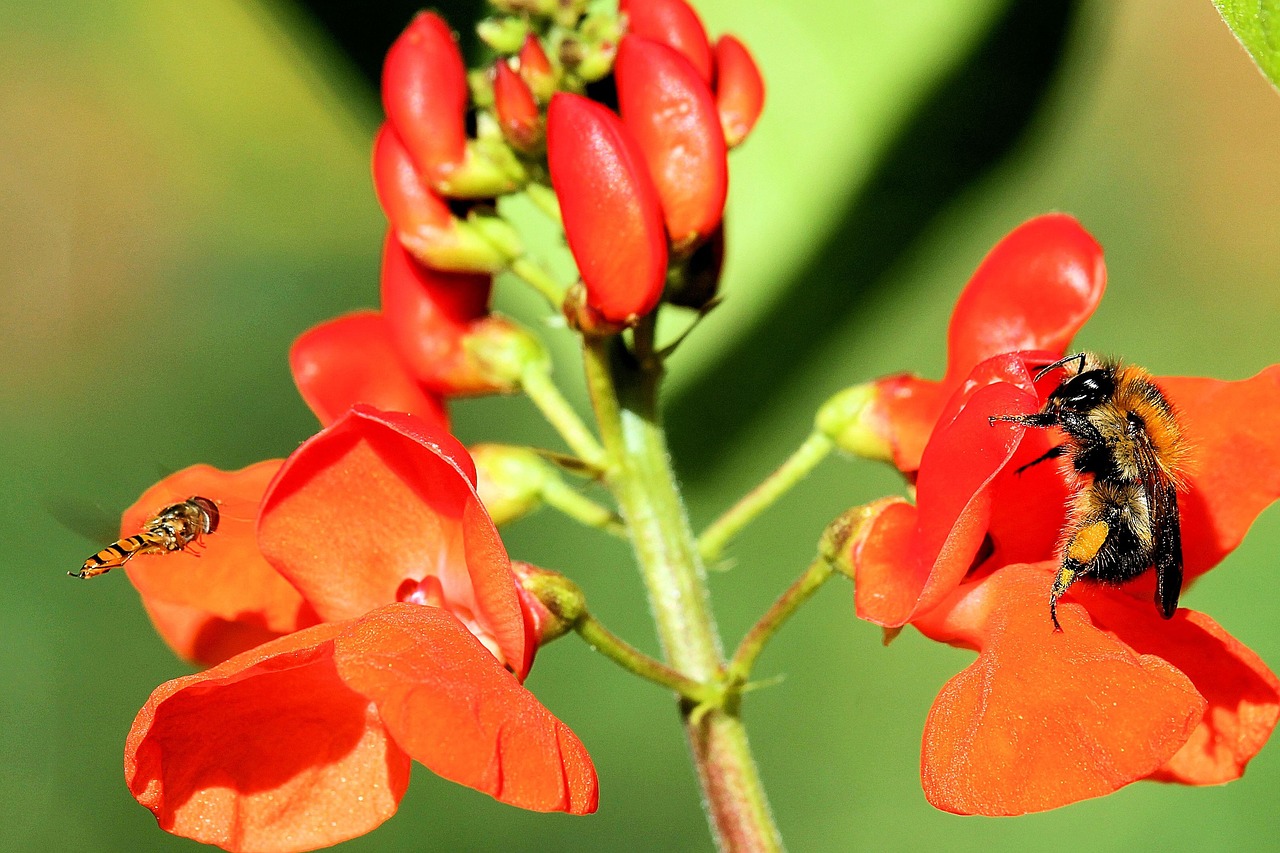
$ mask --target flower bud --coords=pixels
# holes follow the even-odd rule
[[[612,69],[622,32],[618,18],[613,12],[596,12],[584,19],[572,38],[563,39],[559,46],[559,57],[562,65],[571,70],[584,82],[590,83],[605,78]]]
[[[477,23],[476,30],[481,41],[500,54],[512,54],[518,51],[530,33],[529,21],[520,17],[505,16],[507,17],[486,18]]]
[[[535,150],[543,140],[544,133],[537,103],[530,88],[523,78],[510,68],[506,60],[500,59],[493,65],[493,87],[495,108],[503,135],[514,147],[527,152]]]
[[[626,31],[659,42],[675,49],[688,59],[704,82],[709,86],[713,78],[713,58],[705,29],[695,10],[683,0],[620,0],[619,11],[627,17]]]
[[[390,49],[383,66],[382,97],[389,124],[394,127],[421,179],[441,195],[464,198],[491,197],[513,191],[526,179],[522,169],[513,159],[467,139],[466,128],[469,88],[466,69],[451,29],[439,16],[426,11],[415,18]]]
[[[421,175],[433,186],[444,181],[463,163],[467,139],[465,122],[468,94],[465,66],[452,31],[444,20],[433,12],[421,12],[391,46],[384,62],[381,91],[384,107],[389,120],[404,143]]]
[[[893,449],[876,415],[877,408],[874,404],[881,389],[877,383],[867,383],[845,389],[827,400],[820,408],[815,419],[815,428],[828,437],[844,452],[874,460],[891,462],[893,458]]]
[[[628,324],[654,309],[661,297],[667,268],[667,245],[659,200],[641,151],[620,120],[605,107],[575,94],[559,93],[553,97],[548,114],[548,162],[552,184],[559,199],[567,239],[586,288],[585,303],[606,322]]]
[[[529,87],[538,101],[542,103],[548,103],[558,86],[557,75],[539,39],[531,33],[526,39],[518,55],[518,70],[521,77]]]
[[[541,505],[544,487],[550,472],[548,462],[530,448],[493,444],[479,444],[468,449],[477,468],[477,492],[495,524],[503,525],[529,514]]]
[[[473,326],[462,338],[462,347],[469,360],[491,385],[503,391],[516,391],[528,370],[549,370],[550,358],[540,340],[529,331],[502,317],[491,316]]]
[[[389,221],[403,243],[420,261],[437,269],[465,272],[493,272],[504,268],[518,251],[496,244],[485,230],[489,225],[480,217],[464,222],[457,219],[446,202],[422,181],[407,150],[393,127],[385,122],[375,141],[373,157],[373,177],[378,198]]]
[[[619,47],[615,73],[621,117],[643,154],[659,196],[669,238],[677,255],[694,247],[718,226],[724,210],[728,180],[725,140],[715,102],[706,82],[682,55],[667,45],[635,35],[626,35]]]
[[[429,388],[450,396],[467,396],[511,390],[511,383],[495,378],[485,366],[477,362],[465,346],[466,338],[484,327],[489,320],[488,306],[492,283],[491,276],[443,272],[419,263],[391,232],[385,241],[381,279],[381,302],[391,339],[410,371]]]
[[[518,581],[521,601],[532,624],[533,631],[539,645],[543,645],[571,631],[586,612],[585,595],[576,584],[561,574],[517,561],[512,561],[511,567]]]
[[[763,108],[765,92],[764,82],[756,63],[741,41],[726,34],[718,40],[714,48],[715,68],[715,92],[716,104],[727,145],[731,148],[741,144],[754,126]]]

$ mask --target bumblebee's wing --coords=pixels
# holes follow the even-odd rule
[[[1156,578],[1155,601],[1163,617],[1171,619],[1177,609],[1183,578],[1183,559],[1176,485],[1166,474],[1158,462],[1155,451],[1146,436],[1142,435],[1136,442],[1145,493],[1147,497],[1152,531],[1152,549]]]

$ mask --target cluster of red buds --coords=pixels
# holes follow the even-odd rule
[[[684,275],[668,299],[698,309],[713,298],[723,240],[721,226],[727,190],[726,151],[744,140],[763,107],[763,82],[753,60],[740,41],[726,35],[712,45],[698,16],[684,0],[623,2],[618,13],[584,12],[582,3],[496,2],[500,15],[480,23],[480,36],[497,55],[487,69],[468,73],[449,25],[432,12],[421,13],[392,46],[383,71],[382,94],[387,117],[375,143],[373,169],[378,196],[402,251],[388,242],[383,285],[384,311],[395,330],[392,337],[419,351],[429,321],[443,323],[460,343],[486,315],[488,276],[517,265],[524,255],[520,239],[498,211],[498,199],[526,192],[560,220],[582,280],[560,302],[574,327],[594,335],[616,332],[652,311],[663,297],[670,266],[685,266],[699,275]],[[492,390],[502,382],[470,375],[439,389],[446,394]],[[443,359],[456,372],[467,373],[456,351]],[[435,366],[424,381],[441,386]],[[396,307],[414,302],[410,320]],[[425,305],[431,299],[444,303],[436,312]]]

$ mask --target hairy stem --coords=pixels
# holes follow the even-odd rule
[[[519,386],[538,408],[546,419],[557,431],[573,451],[585,462],[595,467],[602,467],[604,463],[604,451],[599,442],[562,394],[551,378],[549,371],[540,366],[532,366],[522,372]]]
[[[675,670],[704,684],[723,680],[724,658],[707,599],[705,573],[673,473],[657,405],[657,392],[662,370],[660,360],[652,357],[633,358],[617,337],[586,342],[586,372],[606,451],[606,481],[614,492],[629,529],[655,617],[666,660]],[[782,847],[750,749],[735,694],[727,704],[682,703],[686,732],[702,787],[707,813],[721,851],[772,851]],[[652,325],[636,331],[637,350],[650,357]]]

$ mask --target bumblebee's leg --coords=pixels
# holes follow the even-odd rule
[[[995,415],[988,418],[989,424],[993,425],[997,422],[1010,422],[1029,427],[1040,428],[1048,428],[1058,425],[1058,417],[1054,414],[1047,411],[1021,415]]]
[[[1015,473],[1019,475],[1034,466],[1049,460],[1061,457],[1069,450],[1067,444],[1061,444],[1050,448],[1042,455],[1016,469]]]
[[[1056,615],[1056,603],[1071,584],[1081,576],[1091,572],[1104,549],[1112,529],[1105,521],[1099,520],[1085,525],[1075,532],[1068,544],[1062,563],[1057,573],[1051,590],[1050,603],[1051,618],[1056,631],[1062,631]]]

